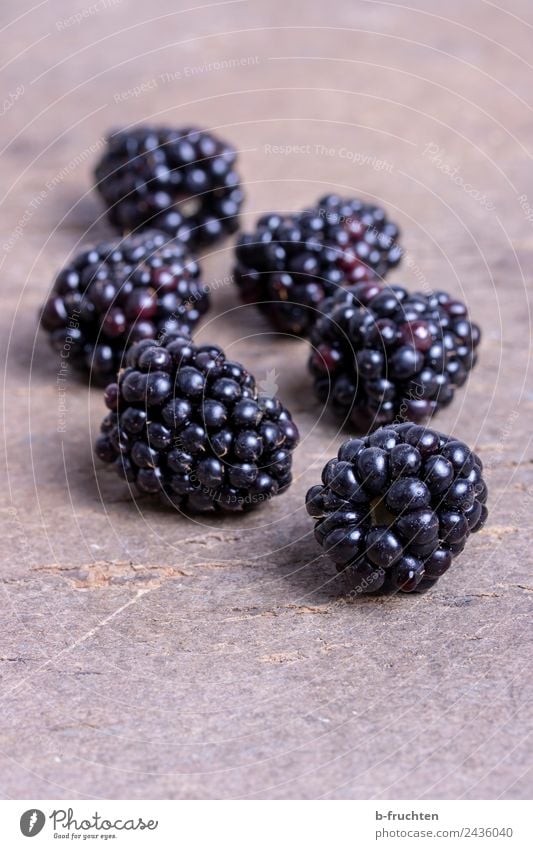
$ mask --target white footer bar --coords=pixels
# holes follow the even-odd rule
[[[421,849],[443,847],[507,847],[511,849],[533,849],[532,804],[526,801],[260,801],[108,801],[0,800],[0,823],[1,845],[7,848],[23,846],[35,848],[70,845],[132,847],[183,847],[187,849],[214,849],[227,846],[236,849],[325,849],[339,847],[356,849],[402,847]]]

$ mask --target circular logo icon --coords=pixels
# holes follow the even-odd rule
[[[23,813],[20,819],[20,829],[23,835],[27,837],[33,837],[40,833],[45,824],[46,818],[43,812],[37,809],[30,809]]]

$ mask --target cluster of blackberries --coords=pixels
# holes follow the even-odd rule
[[[192,330],[208,306],[208,288],[200,283],[198,262],[187,252],[186,244],[195,247],[212,242],[236,229],[243,195],[235,168],[236,150],[207,131],[188,128],[176,130],[160,128],[139,127],[111,134],[106,150],[95,171],[98,189],[107,203],[109,220],[122,231],[135,231],[121,240],[97,245],[78,254],[57,276],[52,292],[41,312],[41,325],[50,333],[52,345],[60,352],[67,350],[69,363],[77,369],[90,368],[94,382],[104,385],[116,377],[125,349],[139,339],[158,337],[161,333]]]
[[[323,298],[332,294],[341,286],[381,278],[401,260],[401,251],[397,242],[399,231],[396,225],[388,220],[382,208],[364,203],[357,199],[343,199],[335,195],[327,195],[319,200],[316,206],[297,214],[266,214],[259,219],[255,231],[241,236],[237,242],[235,277],[243,302],[256,305],[265,314],[276,329],[290,334],[307,335],[317,318]]]
[[[404,423],[379,429],[365,438],[348,440],[341,447],[336,458],[329,461],[322,471],[322,485],[313,486],[306,495],[307,512],[316,520],[315,537],[336,564],[339,571],[346,572],[356,593],[370,593],[397,590],[408,592],[425,590],[431,587],[450,566],[453,559],[463,550],[468,536],[481,528],[487,519],[487,488],[482,476],[482,462],[464,443],[419,425]]]
[[[449,403],[475,363],[480,330],[469,318],[465,305],[443,292],[410,294],[400,286],[385,286],[382,279],[401,259],[397,227],[380,207],[330,194],[302,213],[262,215],[254,232],[242,235],[237,244],[235,278],[244,303],[255,303],[279,331],[309,337],[313,349],[309,363],[318,398],[359,429],[373,434],[348,440],[323,470],[322,483],[306,493],[307,510],[316,521],[315,536],[358,592],[419,591],[431,587],[462,550],[469,534],[480,529],[488,518],[481,460],[461,442],[416,424]],[[95,174],[112,224],[131,235],[83,251],[60,272],[39,318],[53,345],[76,368],[90,369],[93,381],[104,385],[107,409],[95,453],[141,493],[155,496],[181,512],[244,512],[285,491],[291,484],[292,453],[298,442],[298,429],[279,399],[259,394],[254,377],[239,363],[228,359],[218,345],[195,345],[190,333],[208,306],[208,287],[200,282],[199,266],[186,247],[206,245],[237,229],[243,195],[235,168],[236,150],[204,130],[141,127],[112,134]]]
[[[112,463],[120,474],[144,493],[159,494],[164,502],[186,511],[241,511],[249,509],[286,490],[290,484],[292,451],[298,441],[298,431],[289,413],[277,399],[258,394],[254,378],[241,364],[227,359],[220,348],[212,345],[195,346],[187,336],[169,335],[161,345],[153,340],[142,340],[130,348],[126,356],[127,368],[120,374],[118,383],[106,387],[106,402],[110,412],[104,420],[95,451],[103,461]]]
[[[317,396],[345,420],[349,419],[357,429],[367,431],[396,420],[422,421],[452,401],[456,388],[463,385],[477,358],[476,349],[480,339],[480,329],[469,319],[466,305],[443,292],[409,294],[405,288],[377,283],[362,283],[339,291],[321,304],[322,314],[312,329],[310,337],[312,348],[309,364]]]
[[[41,324],[50,335],[52,345],[59,353],[68,350],[68,360],[76,369],[90,369],[93,382],[104,386],[116,378],[126,348],[139,339],[154,338],[169,332],[186,332],[194,327],[208,307],[208,289],[201,283],[199,266],[182,243],[172,240],[160,232],[154,231],[127,237],[119,241],[102,243],[77,255],[57,276],[51,294],[41,311]]]
[[[143,126],[114,133],[108,138],[106,150],[95,171],[97,186],[108,208],[108,217],[112,224],[124,232],[150,226],[195,246],[209,244],[237,229],[239,212],[243,199],[239,177],[234,168],[237,154],[232,146],[208,132],[194,128],[173,129]]]

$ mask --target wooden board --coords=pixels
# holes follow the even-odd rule
[[[164,0],[149,5],[118,0],[78,7],[64,0],[27,7],[13,0],[4,3],[2,177],[2,352],[4,356],[6,485],[2,488],[1,793],[11,798],[526,798],[531,796],[531,651],[533,455],[530,441],[533,399],[529,362],[533,232],[531,45],[533,10],[527,0],[410,3],[350,0],[293,4],[264,0],[210,4]],[[215,247],[203,259],[206,277],[214,282],[213,307],[198,337],[223,344],[262,380],[275,368],[280,395],[293,412],[303,433],[291,492],[245,518],[178,520],[144,500],[132,503],[123,484],[93,460],[91,446],[104,412],[100,393],[71,375],[64,396],[57,393],[58,360],[36,328],[36,315],[56,272],[78,245],[110,233],[90,179],[107,128],[141,122],[206,125],[237,144],[247,193],[245,227],[264,211],[299,209],[330,189],[382,202],[401,226],[407,259],[391,278],[415,288],[442,287],[464,298],[484,332],[479,366],[437,425],[474,445],[484,459],[490,490],[490,522],[431,595],[348,602],[333,569],[315,546],[302,498],[345,436],[312,396],[304,343],[276,337],[253,309],[240,307],[231,277],[232,243]],[[65,432],[58,432],[65,400]]]

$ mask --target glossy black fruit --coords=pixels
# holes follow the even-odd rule
[[[193,245],[209,244],[237,229],[239,212],[243,199],[239,175],[235,172],[236,152],[234,147],[208,132],[194,128],[175,129],[159,127],[140,126],[136,128],[115,132],[108,137],[106,150],[95,170],[96,186],[108,208],[108,217],[112,224],[122,231],[131,231],[146,227],[156,228]]]
[[[292,452],[298,441],[298,432],[289,413],[277,398],[259,395],[253,378],[241,364],[226,359],[224,352],[214,345],[195,346],[187,335],[168,334],[160,345],[155,340],[142,340],[131,347],[126,356],[126,368],[120,373],[118,384],[109,385],[104,396],[110,411],[103,422],[95,450],[99,458],[114,465],[119,474],[143,493],[159,494],[162,500],[180,510],[196,512],[209,510],[238,511],[249,510],[290,487]]]
[[[477,359],[476,349],[480,340],[480,329],[469,320],[465,306],[444,292],[410,294],[402,287],[369,282],[340,290],[321,304],[322,314],[309,334],[312,347],[309,364],[317,397],[337,414],[364,432],[395,421],[423,421],[451,402],[458,387],[462,385]],[[423,458],[432,452],[434,446],[429,443],[415,445]],[[428,471],[432,486],[438,486],[437,478],[444,473],[443,468]],[[449,466],[453,458],[445,456]]]
[[[91,371],[91,380],[104,386],[115,379],[126,349],[140,339],[163,336],[168,332],[188,333],[207,310],[209,302],[208,288],[201,283],[198,263],[180,242],[170,239],[163,233],[153,231],[110,242],[102,243],[79,254],[58,274],[51,294],[41,311],[41,325],[50,335],[51,343],[67,367]],[[148,369],[166,369],[171,358],[163,348],[156,352],[147,349],[142,367]],[[133,401],[136,391],[132,385],[130,392]],[[138,393],[144,396],[144,386],[139,386]]]
[[[469,535],[483,528],[488,515],[486,505],[487,489],[482,477],[482,462],[464,443],[419,425],[406,423],[385,427],[362,439],[350,439],[341,446],[337,457],[329,461],[323,469],[322,483],[311,487],[306,496],[306,511],[316,520],[315,536],[341,572],[345,572],[357,593],[422,591],[429,588],[448,570],[453,560],[463,549]]]
[[[241,236],[236,247],[235,279],[243,301],[258,306],[276,329],[292,334],[306,335],[317,318],[319,306],[323,298],[332,294],[340,287],[362,281],[378,280],[401,261],[401,251],[397,243],[399,231],[396,225],[388,220],[383,209],[355,199],[343,199],[335,195],[329,195],[320,199],[314,208],[290,215],[273,213],[264,215],[258,220],[255,231]]]

